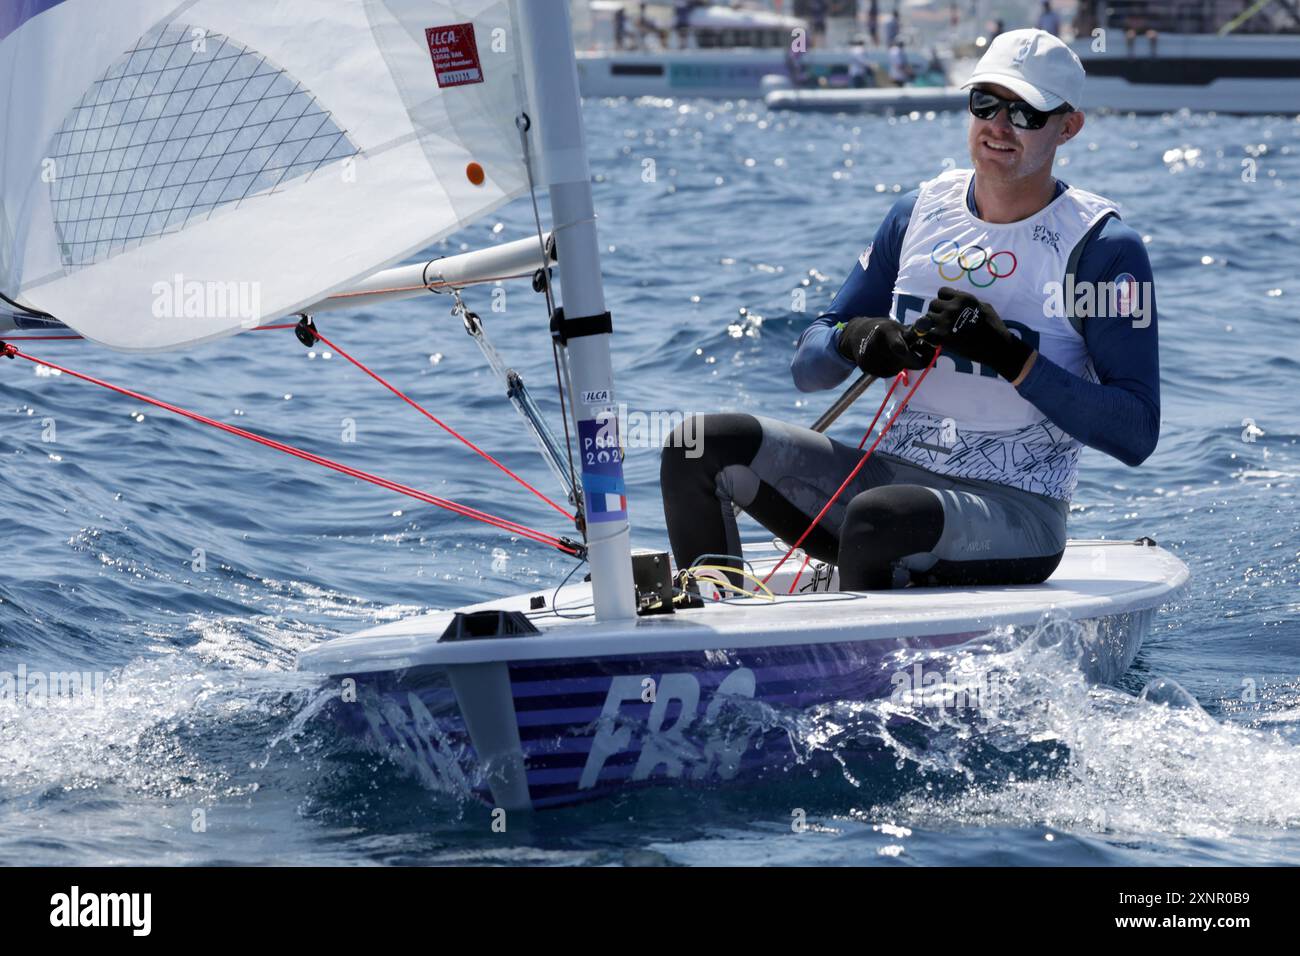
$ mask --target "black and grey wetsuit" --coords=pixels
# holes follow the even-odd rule
[[[843,590],[885,589],[911,582],[934,585],[1034,583],[1049,577],[1063,555],[1068,502],[989,482],[942,476],[897,458],[876,453],[804,543],[809,554],[838,566]],[[704,554],[740,554],[737,510],[742,510],[787,542],[796,541],[863,455],[863,451],[806,428],[745,414],[716,414],[697,418],[688,444],[675,435],[663,452],[661,478],[668,529],[678,567],[685,567]]]

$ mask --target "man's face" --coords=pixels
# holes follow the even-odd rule
[[[977,174],[988,179],[1012,181],[1031,177],[1052,163],[1056,148],[1076,135],[1083,125],[1083,115],[1080,111],[1050,116],[1045,126],[1038,130],[1019,129],[1011,124],[1007,109],[1001,108],[992,120],[982,120],[972,115],[968,132],[968,148]],[[994,84],[980,84],[977,88],[1009,100],[1016,100],[1021,98],[1007,88]]]

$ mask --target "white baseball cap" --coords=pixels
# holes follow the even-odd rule
[[[1004,32],[995,38],[977,64],[971,77],[962,86],[963,90],[984,83],[1001,85],[1011,90],[1032,106],[1048,112],[1066,103],[1078,108],[1085,78],[1085,70],[1078,56],[1063,42],[1047,31],[1028,28]]]

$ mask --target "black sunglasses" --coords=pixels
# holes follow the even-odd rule
[[[1008,100],[984,90],[972,89],[969,98],[969,112],[981,120],[993,120],[1004,105],[1007,109],[1009,121],[1015,127],[1028,130],[1039,130],[1045,126],[1049,116],[1073,112],[1073,107],[1066,103],[1050,111],[1040,110],[1021,100]]]

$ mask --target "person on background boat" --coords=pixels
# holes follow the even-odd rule
[[[888,51],[888,73],[891,80],[898,86],[903,86],[909,83],[915,75],[907,58],[904,38],[898,37]]]
[[[679,49],[688,49],[690,38],[690,26],[691,16],[695,8],[708,5],[704,0],[677,0],[674,4],[674,29],[677,36]]]
[[[615,47],[618,51],[626,49],[628,45],[627,30],[627,19],[626,10],[622,5],[614,12],[614,22]]]
[[[793,87],[797,89],[803,87],[809,83],[809,76],[805,60],[805,55],[803,51],[796,48],[792,45],[788,45],[785,52],[785,63],[788,76]]]
[[[863,88],[870,85],[871,65],[865,44],[865,37],[855,37],[854,43],[850,51],[850,57],[848,69],[849,85],[855,88]]]
[[[1078,104],[1085,73],[1076,55],[1057,38],[1033,29],[1006,32],[990,45],[970,79],[968,146],[973,169],[952,168],[896,201],[831,304],[801,335],[792,364],[793,381],[802,392],[833,388],[857,371],[888,379],[905,371],[893,408],[942,346],[942,355],[857,476],[803,544],[808,554],[838,566],[843,590],[871,590],[903,585],[1037,584],[1052,574],[1064,554],[1067,517],[1085,444],[1134,467],[1153,453],[1159,434],[1160,406],[1156,311],[1151,267],[1140,234],[1120,220],[1115,203],[1052,177],[1056,152],[1084,128]],[[694,422],[694,445],[670,437],[660,463],[665,512],[674,558],[684,568],[704,554],[739,555],[738,509],[789,543],[797,540],[860,460],[863,451],[806,428],[748,414],[712,414]]]
[[[639,3],[637,23],[640,45],[642,49],[649,49],[650,47],[646,37],[653,36],[657,38],[661,48],[667,49],[667,31],[660,27],[657,22],[650,17],[647,10],[648,4],[644,2]]]
[[[898,37],[901,31],[901,14],[899,5],[896,1],[890,20],[887,23],[885,30],[885,44],[886,48],[890,47]]]
[[[1061,24],[1060,16],[1052,9],[1050,0],[1043,0],[1042,7],[1036,24],[1037,28],[1056,36],[1060,36]]]
[[[809,16],[811,28],[811,44],[813,48],[822,48],[826,43],[828,6],[827,0],[810,0],[809,7]]]

